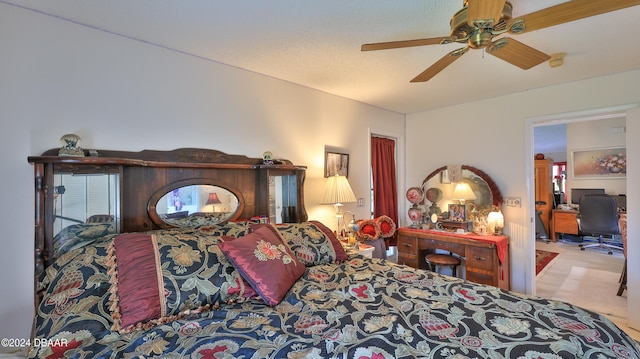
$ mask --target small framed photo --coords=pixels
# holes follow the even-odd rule
[[[461,222],[465,222],[466,220],[466,206],[462,204],[450,204],[448,205],[449,215],[449,219],[450,221]]]
[[[336,174],[348,177],[349,155],[345,153],[334,152],[330,151],[325,151],[325,178],[336,175]]]

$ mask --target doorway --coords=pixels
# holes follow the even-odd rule
[[[404,148],[404,137],[400,134],[370,129],[369,136],[369,174],[370,184],[369,199],[370,203],[369,212],[369,217],[372,219],[380,215],[387,215],[395,222],[397,227],[401,227],[402,215],[400,198],[405,198],[397,193],[404,193],[403,185],[404,179],[404,157],[399,156],[399,149]],[[397,261],[397,247],[395,236],[387,239],[385,243],[387,247],[386,254],[387,259],[394,262]],[[376,182],[374,179],[374,172],[377,172],[378,185],[383,187],[376,188]],[[374,161],[374,151],[377,158]],[[376,201],[383,201],[382,205]],[[382,157],[387,158],[382,161]],[[376,196],[376,189],[378,192]]]
[[[553,204],[556,208],[560,202],[571,202],[571,188],[604,188],[606,193],[612,195],[626,194],[627,177],[612,180],[608,178],[583,178],[573,174],[573,154],[581,150],[601,148],[626,147],[626,107],[601,111],[597,113],[587,113],[574,116],[562,116],[562,118],[550,118],[532,121],[533,152],[530,156],[540,153],[552,158],[551,162],[564,164],[565,172],[560,183],[553,182],[555,177],[551,176],[551,188],[555,189],[564,188],[564,193],[559,202]],[[534,294],[553,298],[555,292],[570,275],[572,267],[591,267],[614,272],[622,270],[623,253],[616,253],[612,256],[602,253],[596,253],[589,250],[579,251],[578,244],[566,239],[548,244],[534,240],[531,252],[535,262],[535,247],[558,252],[567,251],[565,263],[557,263],[555,268],[552,260],[548,272],[542,272],[540,277],[533,276]],[[545,141],[556,141],[553,143],[545,143]],[[549,233],[550,239],[553,233]]]

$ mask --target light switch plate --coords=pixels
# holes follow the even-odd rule
[[[518,197],[505,197],[505,205],[509,207],[521,207],[521,199]]]

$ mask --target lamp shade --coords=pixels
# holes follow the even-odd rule
[[[212,205],[221,203],[220,199],[218,198],[217,193],[209,193],[208,199],[207,200],[206,205]]]
[[[475,194],[470,187],[468,183],[460,182],[461,183],[457,183],[455,187],[453,192],[452,199],[460,200],[464,201],[465,200],[474,200],[477,198]]]
[[[357,202],[357,199],[346,177],[338,175],[328,177],[325,187],[324,196],[322,204],[340,204]]]

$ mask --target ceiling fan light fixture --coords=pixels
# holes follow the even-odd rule
[[[512,19],[512,6],[510,2],[506,1],[497,22],[493,19],[489,18],[469,18],[468,0],[463,1],[463,8],[453,15],[450,21],[450,35],[460,38],[465,37],[459,35],[469,34],[478,29],[486,29],[494,33],[497,32],[503,32],[508,21]]]
[[[487,53],[524,70],[537,66],[548,60],[551,67],[557,67],[563,64],[565,53],[554,54],[554,57],[509,37],[497,37],[506,33],[516,35],[595,16],[610,12],[640,5],[640,0],[577,0],[565,1],[559,4],[513,18],[512,5],[509,0],[463,0],[463,8],[455,13],[450,20],[450,35],[447,36],[366,44],[361,46],[362,51],[380,50],[429,45],[457,43],[466,44],[465,47],[451,51],[410,81],[411,83],[428,81],[470,49],[483,49]]]
[[[470,36],[468,40],[468,44],[470,48],[477,49],[481,49],[486,47],[492,43],[493,34],[489,32],[480,30],[475,30]]]

